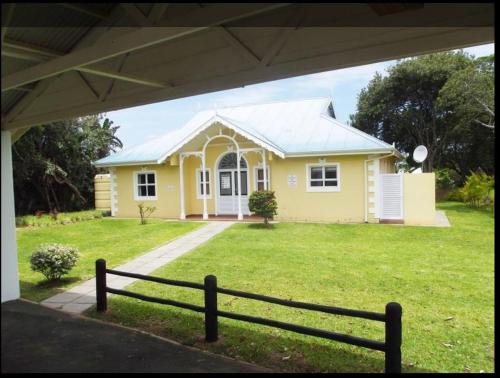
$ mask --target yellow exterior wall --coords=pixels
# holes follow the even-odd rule
[[[116,217],[138,217],[138,204],[143,203],[157,208],[151,217],[166,218],[180,218],[179,167],[178,158],[175,158],[173,167],[168,160],[165,164],[139,166],[115,167],[116,182],[115,193]],[[203,200],[197,198],[196,177],[196,169],[201,168],[201,158],[190,156],[184,159],[184,197],[186,214],[203,214]],[[134,172],[143,170],[155,170],[157,175],[157,200],[138,201],[134,200]],[[210,188],[211,198],[207,200],[208,214],[215,214],[215,165],[218,157],[223,153],[228,152],[227,145],[208,145],[206,153],[206,168],[210,170]],[[249,195],[254,189],[254,168],[262,159],[260,154],[250,152],[245,154],[248,165]],[[252,147],[250,144],[244,147]]]
[[[292,158],[282,159],[275,156],[267,162],[270,172],[271,189],[275,191],[278,204],[278,220],[342,222],[364,222],[364,161],[367,155],[352,155],[315,158]],[[117,217],[138,217],[138,204],[142,202],[147,205],[155,206],[156,210],[150,217],[169,218],[178,218],[180,214],[179,165],[173,166],[167,163],[159,165],[115,167],[115,204]],[[328,162],[338,162],[340,166],[340,192],[306,192],[306,164],[317,163],[321,160]],[[192,156],[184,159],[184,185],[186,214],[203,214],[203,201],[196,196],[196,169],[201,167],[201,158]],[[157,201],[134,201],[134,172],[153,169],[157,175]],[[227,146],[216,145],[207,147],[206,163],[211,175],[210,184],[211,198],[207,200],[209,214],[215,214],[216,179],[215,168],[218,158],[227,150]],[[244,155],[248,165],[249,194],[254,191],[255,185],[254,168],[262,161],[261,154],[251,152]],[[296,187],[288,187],[288,175],[294,175],[298,178]]]
[[[110,188],[110,174],[99,174],[94,177],[94,184],[95,206],[95,210],[111,211]]]
[[[271,164],[271,185],[276,194],[278,205],[278,214],[275,219],[281,220],[302,221],[351,222],[364,222],[364,203],[365,199],[364,192],[364,160],[368,157],[364,155],[353,155],[351,156],[343,156],[296,158],[279,159],[275,157]],[[306,192],[306,164],[313,163],[319,163],[320,159],[326,162],[338,162],[340,175],[340,192]],[[292,188],[288,186],[288,175],[295,175],[297,179],[297,186]]]
[[[116,184],[115,189],[116,217],[139,217],[138,204],[143,203],[147,206],[155,206],[157,210],[149,217],[168,218],[178,218],[180,213],[179,186],[179,171],[178,167],[173,167],[167,164],[156,165],[117,167],[115,168]],[[156,171],[157,185],[157,200],[138,201],[134,200],[134,172],[143,170],[152,170]]]
[[[435,220],[435,173],[423,173],[419,174],[403,174],[403,191],[404,195],[403,200],[403,211],[404,223],[410,225],[427,225],[434,224]]]

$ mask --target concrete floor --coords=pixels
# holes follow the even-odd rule
[[[2,319],[1,324],[2,340],[1,373],[95,373],[99,372],[136,373],[247,373],[269,372],[267,369],[178,344],[174,342],[117,326],[47,308],[35,303],[22,300],[17,300],[1,304]]]

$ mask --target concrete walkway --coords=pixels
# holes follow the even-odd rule
[[[435,226],[438,227],[451,227],[451,225],[445,213],[445,211],[440,210],[436,210],[435,222]]]
[[[178,238],[139,257],[122,265],[112,268],[116,270],[147,275],[153,271],[165,265],[195,248],[232,225],[235,222],[211,222],[206,225],[198,229]],[[96,303],[95,277],[82,283],[72,288],[67,291],[56,295],[41,302],[42,305],[71,313],[79,314],[89,308]],[[121,289],[130,284],[136,281],[137,279],[112,275],[107,275],[107,286],[118,289]]]
[[[255,365],[214,354],[190,347],[162,338],[127,328],[43,307],[38,304],[22,300],[1,303],[1,373],[246,373],[262,373],[270,370]]]

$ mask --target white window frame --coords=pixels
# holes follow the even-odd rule
[[[203,199],[205,195],[201,195],[201,179],[200,175],[202,171],[202,169],[201,168],[197,168],[195,173],[196,177],[196,187],[197,199]],[[209,195],[205,197],[210,200],[212,197],[212,193],[213,189],[211,184],[212,178],[212,173],[210,168],[208,168],[204,169],[208,172],[209,179],[204,183],[209,185]]]
[[[142,171],[134,171],[133,174],[134,180],[133,178],[134,186],[133,190],[134,196],[134,200],[139,201],[152,201],[157,200],[158,196],[158,187],[157,183],[158,179],[158,176],[155,170],[146,170]],[[138,188],[139,184],[138,175],[141,174],[154,174],[155,180],[154,187],[155,185],[155,196],[139,196],[138,193]]]
[[[341,179],[340,172],[340,164],[337,162],[327,162],[323,163],[312,163],[306,164],[306,192],[340,192]],[[336,180],[334,179],[325,179],[325,167],[330,167],[335,165],[337,172],[337,186],[311,186],[310,183],[311,182],[310,175],[311,168],[319,167],[323,168],[323,181],[328,180]]]
[[[263,168],[262,163],[258,165],[254,166],[254,191],[258,191],[258,182],[264,182],[266,181],[258,180],[258,171],[259,169],[263,170]],[[267,190],[271,190],[271,178],[270,169],[269,165],[266,166],[267,184]],[[266,178],[263,179],[266,180]]]

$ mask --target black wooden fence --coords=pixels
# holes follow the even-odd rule
[[[399,303],[391,302],[386,305],[384,313],[378,313],[292,301],[256,294],[218,287],[216,277],[212,275],[206,276],[203,284],[168,279],[107,269],[105,260],[100,259],[96,261],[96,284],[97,312],[103,312],[107,310],[107,292],[151,302],[174,306],[198,312],[205,313],[205,338],[207,342],[218,341],[218,316],[274,327],[302,334],[314,336],[384,352],[385,356],[385,373],[401,373],[402,313],[402,308]],[[385,323],[385,342],[377,341],[278,321],[218,310],[217,305],[217,293],[252,299],[285,306],[310,310],[331,314],[368,319]],[[106,282],[106,274],[110,274],[176,286],[204,290],[204,307],[178,301],[153,297],[118,289],[107,287]]]

